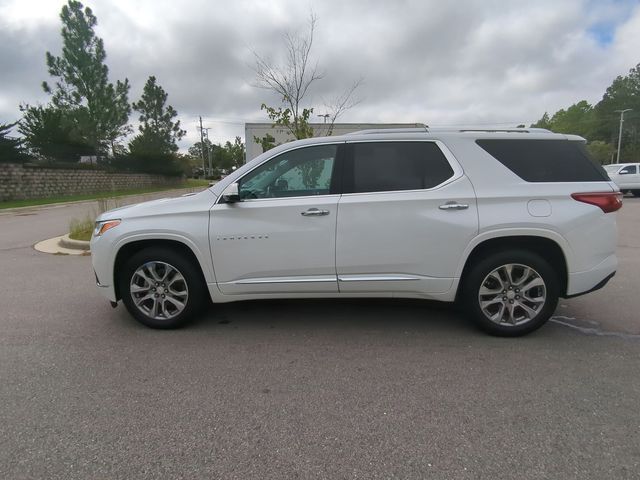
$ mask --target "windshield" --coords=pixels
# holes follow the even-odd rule
[[[607,165],[603,166],[603,167],[607,173],[616,173],[619,168],[621,168],[621,165],[615,164],[616,165],[611,164],[613,165]]]

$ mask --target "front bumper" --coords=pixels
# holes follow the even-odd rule
[[[100,280],[97,274],[94,269],[96,281],[96,285],[101,294],[105,297],[111,302],[113,303],[117,302],[116,294],[113,285],[105,285],[101,284]]]

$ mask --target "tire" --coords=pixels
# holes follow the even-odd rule
[[[525,335],[539,328],[546,323],[555,310],[560,292],[558,275],[548,262],[538,254],[525,250],[514,250],[499,252],[493,252],[471,266],[463,281],[462,301],[468,315],[481,329],[490,334],[498,336],[513,337]],[[511,271],[511,281],[507,280]]]
[[[636,190],[638,189],[631,191],[634,197],[640,197],[640,190]]]
[[[168,329],[179,328],[193,319],[202,310],[207,293],[200,269],[193,261],[178,252],[166,248],[152,247],[137,252],[126,261],[120,274],[118,283],[122,300],[130,314],[139,322],[149,327],[159,329]]]

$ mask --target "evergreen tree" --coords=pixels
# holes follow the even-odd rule
[[[102,39],[96,36],[94,29],[97,24],[97,19],[90,8],[75,0],[69,0],[61,11],[63,47],[61,56],[55,56],[48,51],[45,55],[49,74],[57,78],[53,86],[43,81],[43,89],[52,95],[52,106],[65,112],[70,122],[74,124],[78,137],[96,153],[105,153],[110,149],[114,151],[118,140],[131,131],[128,122],[130,107],[128,100],[129,83],[126,78],[123,82],[117,81],[115,85],[108,80],[108,68],[105,63],[106,55]]]
[[[161,86],[157,84],[155,76],[150,76],[145,85],[142,97],[139,101],[132,104],[133,108],[140,113],[139,119],[141,123],[139,128],[140,134],[130,143],[130,149],[133,154],[136,149],[139,153],[154,154],[170,154],[178,151],[177,142],[187,133],[180,128],[180,121],[175,119],[178,114],[171,105],[165,106],[168,95]]]
[[[157,85],[155,76],[150,76],[145,85],[141,99],[132,105],[134,109],[140,113],[139,120],[141,124],[139,128],[140,133],[130,141],[129,146],[131,161],[136,169],[149,172],[170,174],[179,173],[181,169],[176,154],[178,150],[177,142],[187,133],[180,128],[180,121],[175,119],[177,113],[172,106],[165,106],[168,95],[161,86]]]
[[[28,149],[33,156],[42,160],[64,162],[77,162],[81,155],[90,155],[95,154],[95,150],[85,142],[79,129],[76,118],[71,112],[50,105],[33,107],[22,105],[23,117],[19,125],[19,131],[25,138]]]
[[[11,124],[0,124],[0,163],[18,163],[27,159],[22,149],[22,140],[9,136],[11,130],[17,123],[13,123]]]

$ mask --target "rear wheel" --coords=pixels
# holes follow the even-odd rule
[[[199,269],[191,260],[171,250],[153,247],[138,252],[126,261],[119,280],[119,286],[122,300],[130,314],[141,323],[149,327],[162,329],[177,328],[191,320],[201,309],[206,291]]]
[[[494,253],[474,264],[464,280],[462,300],[469,315],[478,326],[489,333],[500,336],[518,336],[527,334],[541,327],[551,316],[556,308],[559,295],[559,283],[557,274],[545,259],[532,252],[521,250],[513,250]]]

